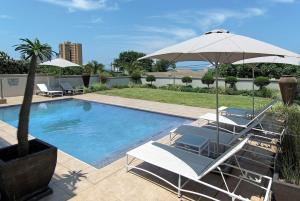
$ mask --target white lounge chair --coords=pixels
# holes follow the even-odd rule
[[[235,134],[236,127],[245,128],[246,128],[252,123],[259,120],[258,119],[262,116],[265,115],[266,112],[271,109],[273,105],[269,105],[269,106],[265,108],[252,119],[243,118],[236,116],[223,116],[219,114],[219,122],[222,124],[230,125],[233,126],[233,131]],[[208,121],[208,123],[212,123],[216,122],[216,114],[211,113],[207,113],[198,117],[201,119]],[[259,124],[261,131],[265,131],[262,126],[262,124]]]
[[[260,110],[254,111],[254,115],[252,114],[253,112],[252,110],[238,108],[228,107],[223,106],[219,107],[220,114],[226,116],[234,116],[246,118],[250,119],[257,115],[270,106],[273,106],[277,101],[278,100],[273,100],[268,104],[266,105],[262,108]]]
[[[216,146],[216,130],[205,126],[201,127],[194,126],[190,125],[184,125],[172,130],[170,133],[170,144],[172,144],[176,147],[189,151],[200,154],[205,150],[207,151],[205,154],[210,157],[210,153],[216,153],[216,149],[212,150],[210,144],[212,143]],[[254,122],[240,132],[236,134],[230,133],[231,132],[220,131],[219,140],[219,145],[223,146],[228,147],[232,146],[240,138],[245,137],[251,130],[256,127],[261,120],[257,122]],[[273,155],[264,154],[259,151],[255,151],[246,149],[242,149],[246,152],[256,156],[264,161],[254,161],[269,168],[274,168],[275,163],[275,159]],[[265,141],[270,139],[265,136],[252,134],[256,142],[262,142],[266,144],[272,144]],[[239,157],[244,158],[247,160],[252,161],[254,160],[251,158],[249,158],[242,156]],[[180,136],[173,141],[173,140],[177,135],[181,135]]]
[[[250,200],[235,193],[241,182],[246,182],[255,186],[265,191],[264,201],[268,200],[272,182],[272,178],[248,170],[242,169],[237,159],[235,157],[238,166],[234,166],[226,163],[227,160],[232,157],[247,143],[249,136],[244,139],[215,159],[210,158],[173,147],[151,141],[128,152],[127,153],[127,162],[126,166],[128,172],[129,168],[136,169],[150,174],[158,178],[177,189],[178,197],[180,197],[182,192],[184,192],[200,196],[213,200],[220,200],[216,198],[206,194],[184,189],[187,182],[191,180],[197,183],[224,194],[231,198],[246,201]],[[176,174],[178,175],[178,183],[177,186],[161,176],[160,176],[149,170],[131,164],[135,158]],[[204,181],[203,182],[203,177],[212,172],[216,172],[220,174],[225,186],[224,188],[218,187]],[[223,172],[222,167],[227,166],[240,170],[241,175],[239,176]],[[235,187],[231,188],[225,180],[229,177],[233,177],[238,179],[239,181]],[[182,183],[182,177],[187,178],[186,182]],[[133,160],[129,163],[129,157],[133,157]],[[224,175],[228,176],[226,179]]]
[[[37,86],[41,95],[53,97],[54,96],[58,96],[56,95],[60,96],[63,96],[63,91],[58,91],[48,90],[47,86],[45,85],[47,84],[37,84]]]
[[[197,144],[197,142],[203,138],[208,140],[208,142],[216,142],[216,130],[213,128],[208,126],[204,126],[200,127],[191,125],[183,125],[179,127],[170,131],[170,144],[172,144],[172,138],[173,140],[176,135],[181,135],[181,137],[175,140],[175,144],[186,144],[183,142],[186,142],[190,144]],[[243,137],[248,133],[260,123],[262,119],[258,119],[260,120],[254,122],[244,129],[238,133],[234,133],[221,128],[219,138],[219,143],[225,145],[229,145],[239,138]]]
[[[71,93],[73,95],[77,94],[81,94],[83,93],[83,89],[76,89],[68,82],[61,82],[60,85],[62,87],[64,94],[68,94]]]

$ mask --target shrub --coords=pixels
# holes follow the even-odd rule
[[[135,71],[131,74],[131,78],[134,83],[137,84],[141,82],[140,80],[141,78],[141,73],[139,71]]]
[[[283,179],[287,182],[299,185],[300,183],[300,107],[295,105],[289,107],[282,104],[272,111],[278,114],[286,121],[287,130],[281,144],[280,143],[278,162],[276,163],[280,174],[281,179]]]
[[[154,75],[147,75],[146,80],[148,83],[149,81],[151,86],[153,84],[151,83],[156,81],[156,79]]]
[[[129,86],[127,85],[113,85],[112,88],[121,89],[125,88],[129,88]]]
[[[232,76],[229,76],[225,78],[225,83],[230,85],[229,86],[229,87],[235,90],[236,90],[236,85],[237,81],[238,81],[236,77]]]
[[[192,78],[189,76],[184,76],[186,77],[182,77],[181,81],[186,84],[186,86],[190,83],[192,83]]]
[[[241,94],[240,91],[233,89],[235,88],[229,87],[231,88],[226,88],[225,90],[225,94],[230,95],[240,95]]]
[[[205,74],[201,79],[202,83],[207,85],[209,89],[209,85],[213,84],[215,81],[214,76],[213,78],[213,74],[208,72],[208,73]]]
[[[92,84],[89,88],[84,88],[84,93],[90,93],[94,92],[99,91],[109,90],[109,88],[105,85],[98,83],[94,83],[96,84]]]
[[[296,99],[298,104],[300,104],[300,79],[298,79],[297,86]]]
[[[254,84],[258,87],[259,87],[260,90],[266,86],[270,83],[270,81],[268,77],[258,76],[260,77],[255,78]]]
[[[110,74],[105,72],[101,73],[100,74],[100,81],[102,84],[106,84],[107,81],[109,76],[110,76]]]

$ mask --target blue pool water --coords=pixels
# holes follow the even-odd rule
[[[115,106],[73,99],[56,101],[32,104],[30,119],[30,133],[34,136],[56,146],[61,150],[79,159],[96,167],[100,167],[108,163],[125,154],[128,149],[143,143],[151,139],[155,139],[165,134],[171,129],[176,127],[181,124],[190,122],[186,119],[154,113],[147,112]],[[0,120],[8,123],[16,127],[18,123],[18,115],[20,106],[0,108]]]

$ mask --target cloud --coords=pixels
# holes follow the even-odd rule
[[[103,19],[100,17],[96,17],[98,18],[94,18],[89,22],[93,24],[98,24],[103,23]]]
[[[38,0],[40,1],[63,7],[67,8],[70,12],[76,11],[77,10],[81,10],[85,11],[102,9],[107,10],[116,10],[119,8],[117,3],[111,4],[113,5],[108,5],[107,0]]]
[[[137,29],[139,31],[145,32],[162,34],[171,36],[175,37],[179,39],[185,39],[193,37],[194,37],[198,34],[192,29],[188,29],[175,27],[164,28],[151,26],[138,26]]]
[[[9,20],[7,19],[12,19],[12,17],[8,15],[2,14],[0,14],[0,19],[4,19]]]
[[[259,8],[247,8],[242,11],[231,10],[227,9],[218,9],[198,11],[188,10],[179,11],[175,13],[168,13],[163,15],[157,16],[152,16],[149,18],[162,18],[167,19],[175,23],[184,24],[194,25],[198,26],[201,30],[206,31],[214,27],[219,26],[223,24],[227,21],[230,20],[234,20],[241,21],[248,18],[256,17],[264,15],[266,12],[266,10]]]

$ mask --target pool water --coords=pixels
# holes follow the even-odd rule
[[[99,168],[124,155],[127,150],[153,139],[157,139],[168,133],[172,129],[184,123],[189,123],[190,120],[182,118],[126,108],[104,104],[74,99],[62,100],[32,104],[30,119],[30,132],[33,136],[43,140],[57,147],[61,150],[87,163]],[[15,127],[18,125],[18,114],[21,106],[14,106],[10,107],[0,108],[0,120],[6,122]]]

